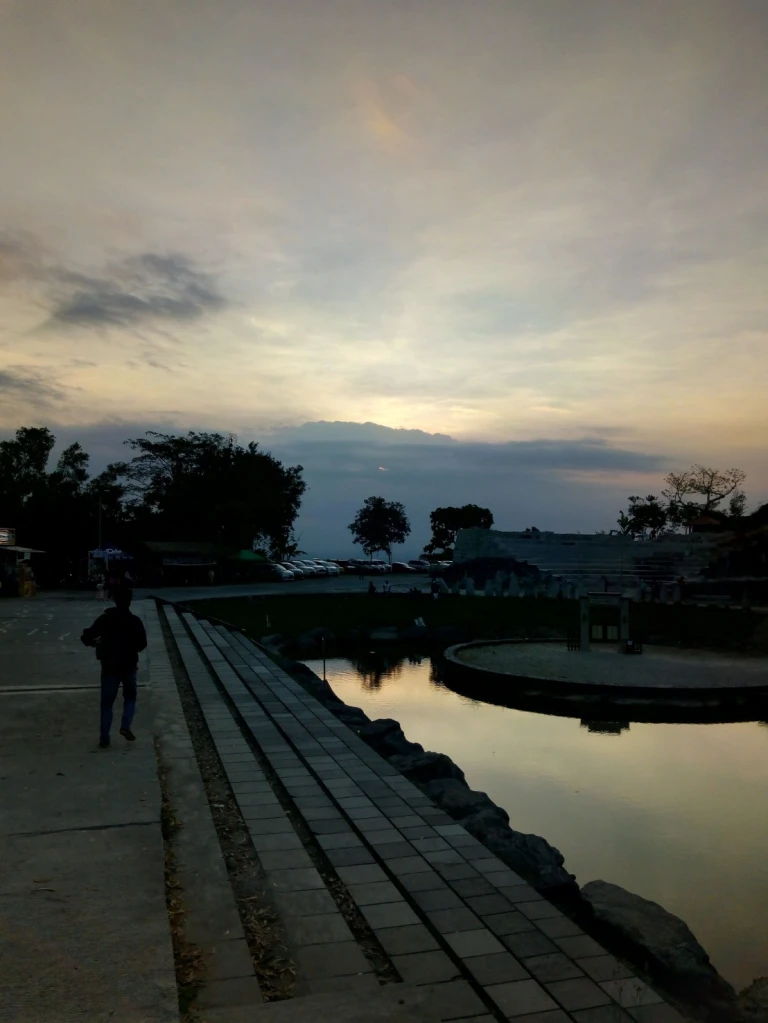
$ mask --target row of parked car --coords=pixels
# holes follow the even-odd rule
[[[283,581],[320,576],[338,576],[341,571],[340,566],[335,563],[318,559],[298,559],[273,564],[275,577]]]
[[[423,572],[439,574],[446,568],[450,566],[450,562],[428,562],[417,558],[409,562],[396,562],[390,563],[380,560],[350,559],[346,561],[333,561],[321,559],[293,558],[282,562],[265,563],[256,571],[259,576],[281,581],[288,581],[319,576],[337,576],[343,572],[365,575],[375,575],[388,573],[399,574],[409,574]]]

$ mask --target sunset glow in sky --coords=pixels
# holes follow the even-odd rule
[[[300,424],[336,420],[448,434],[458,443],[587,442],[653,459],[645,474],[631,458],[610,471],[619,494],[697,460],[746,468],[750,497],[768,499],[764,454],[768,409],[768,7],[760,0],[303,0],[0,0],[0,432],[37,422],[94,437],[101,423],[228,430],[265,442]],[[371,466],[393,469],[380,453]]]

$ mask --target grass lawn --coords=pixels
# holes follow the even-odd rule
[[[371,596],[354,594],[274,595],[204,600],[189,604],[192,609],[242,628],[255,638],[271,633],[280,633],[289,640],[314,627],[323,626],[338,634],[353,628],[367,629],[385,626],[407,627],[420,616],[428,626],[465,626],[474,638],[503,638],[567,632],[578,629],[578,602],[565,600],[442,596],[434,602],[429,595],[417,596],[399,594]],[[679,605],[632,604],[630,615],[630,628],[633,636],[673,644],[697,647],[727,647],[746,644],[762,618],[754,613],[737,610]],[[618,616],[615,608],[597,605],[591,610],[594,623],[616,623]]]

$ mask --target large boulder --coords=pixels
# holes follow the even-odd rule
[[[435,780],[424,784],[420,787],[447,813],[455,819],[461,820],[486,809],[494,809],[495,805],[489,798],[486,793],[470,789],[465,782],[452,778]]]
[[[320,677],[302,662],[282,659],[281,666],[287,672],[297,678],[305,689],[324,705],[329,707],[332,705],[341,703],[328,682]]]
[[[465,822],[465,826],[479,837],[490,850],[512,869],[528,880],[538,891],[562,894],[576,893],[575,877],[564,869],[564,857],[558,850],[540,836],[518,832],[507,825],[487,830],[483,821],[483,837],[475,833],[473,821]]]
[[[387,758],[400,754],[423,753],[423,748],[420,744],[408,742],[399,723],[392,719],[376,719],[358,730],[358,734],[369,745],[381,755]]]
[[[463,820],[463,825],[472,835],[482,841],[490,834],[501,828],[507,827],[509,822],[509,816],[503,808],[496,806],[485,808]]]
[[[439,779],[455,779],[464,781],[464,773],[450,758],[443,754],[428,751],[409,755],[396,755],[389,758],[390,763],[411,780],[418,784],[422,784]]]
[[[768,1023],[768,976],[757,979],[739,994],[739,1008],[744,1019],[752,1023]]]
[[[714,989],[720,994],[735,997],[733,990],[719,975],[711,964],[707,953],[684,922],[658,904],[627,891],[619,886],[595,879],[582,887],[581,895],[591,908],[596,919],[616,932],[621,938],[640,949],[653,966],[680,983]]]
[[[371,719],[359,708],[343,704],[338,708],[330,708],[338,719],[348,726],[357,729],[365,726],[371,723]]]

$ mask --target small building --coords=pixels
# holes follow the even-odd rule
[[[207,582],[211,571],[217,574],[226,552],[213,543],[201,541],[144,541],[138,545],[135,554],[136,575],[141,584],[180,586],[202,584]]]
[[[12,544],[0,544],[0,597],[9,597],[19,595],[19,580],[22,566],[27,565],[33,566],[33,559],[47,552],[41,550]]]
[[[729,517],[725,514],[714,511],[710,511],[702,514],[693,519],[688,523],[688,527],[691,533],[698,534],[710,534],[721,533],[730,529],[729,521]]]

